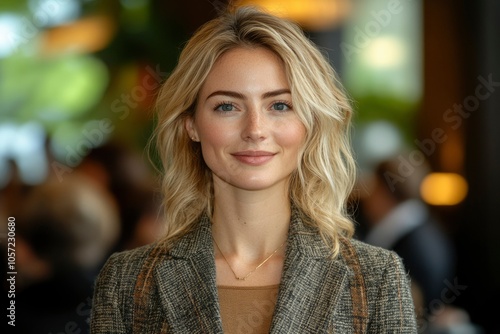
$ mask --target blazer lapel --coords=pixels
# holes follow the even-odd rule
[[[297,213],[292,213],[292,218],[289,235],[285,262],[276,306],[271,327],[271,333],[326,333],[331,326],[342,292],[348,291],[348,282],[352,272],[342,260],[332,259],[330,250],[324,243],[316,231],[311,227],[304,225]]]
[[[285,260],[280,288],[271,326],[271,333],[324,333],[331,327],[338,304],[343,292],[349,293],[349,277],[353,275],[352,271],[340,258],[332,260],[330,250],[324,243],[315,229],[304,224],[295,209],[292,214]],[[170,251],[166,259],[156,266],[154,275],[169,332],[174,333],[223,333],[216,281],[214,255],[211,238],[211,226],[208,217],[202,217],[198,226],[194,231],[182,238]]]
[[[223,333],[216,283],[216,276],[213,250],[211,241],[210,222],[206,216],[200,220],[200,225],[188,236],[182,238],[169,253],[169,259],[158,266],[155,272],[155,277],[158,286],[161,301],[169,327],[169,332],[176,333]]]

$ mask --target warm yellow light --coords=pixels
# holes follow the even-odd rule
[[[455,205],[463,201],[467,194],[468,188],[467,182],[461,175],[453,173],[432,173],[426,176],[421,185],[420,192],[421,190],[421,195],[424,201],[432,205]]]
[[[114,23],[110,18],[103,16],[90,16],[71,23],[66,25],[55,27],[44,32],[43,37],[43,48],[45,53],[49,54],[53,54],[69,52],[78,53],[91,53],[101,50],[107,46],[116,32],[116,27]]]
[[[379,37],[374,39],[370,45],[368,46],[364,55],[365,61],[372,66],[378,68],[392,68],[400,66],[403,62],[405,58],[405,48],[403,43],[398,39],[394,37],[385,36],[383,37]]]
[[[241,0],[237,2],[237,6],[248,5],[253,5],[261,7],[278,16],[293,20],[305,28],[311,30],[318,30],[327,29],[337,25],[340,21],[346,17],[351,10],[352,5],[350,0]]]

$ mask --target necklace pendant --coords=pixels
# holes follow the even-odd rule
[[[252,274],[269,260],[273,255],[277,253],[280,248],[283,247],[287,240],[284,241],[278,248],[274,250],[274,252],[270,254],[267,258],[258,265],[251,271],[245,276],[241,277],[237,276],[235,272],[229,263],[229,262],[222,251],[221,250],[217,242],[213,236],[212,237],[212,238],[219,252],[220,253],[227,264],[229,268],[233,273],[234,276],[237,280],[244,281]]]

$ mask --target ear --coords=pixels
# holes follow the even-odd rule
[[[193,141],[198,142],[199,140],[198,134],[195,126],[193,117],[189,116],[184,120],[184,124],[187,132],[189,136]]]

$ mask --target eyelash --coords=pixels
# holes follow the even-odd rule
[[[215,111],[221,112],[224,113],[229,111],[219,110],[218,110],[221,106],[225,105],[229,105],[233,107],[234,108],[236,108],[235,104],[231,102],[227,101],[223,101],[221,102],[216,104],[213,109]]]
[[[236,105],[233,103],[229,101],[224,101],[217,103],[212,110],[224,113],[228,112],[230,111],[218,110],[221,106],[226,105],[230,105],[231,107],[236,108]],[[276,105],[278,104],[282,104],[286,106],[289,109],[285,110],[275,110],[278,111],[286,111],[293,110],[293,107],[291,102],[284,100],[279,100],[277,101],[276,101],[271,104],[271,108]]]
[[[276,110],[279,111],[286,111],[293,110],[293,106],[292,106],[291,102],[284,100],[278,100],[280,101],[276,101],[270,106],[273,106],[277,104],[283,104],[289,109],[287,110]]]

